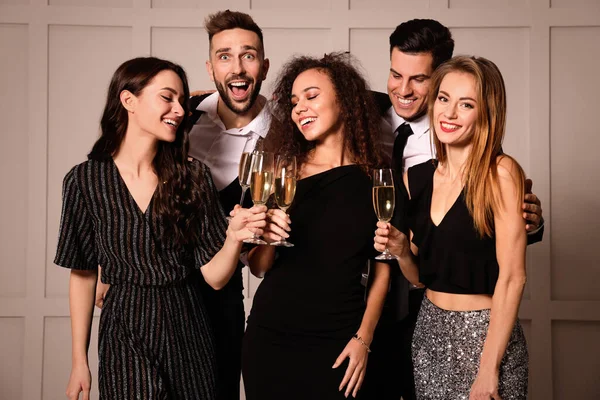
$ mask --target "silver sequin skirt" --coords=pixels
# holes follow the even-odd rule
[[[477,375],[480,358],[489,325],[490,310],[464,311],[450,311],[439,308],[429,301],[425,295],[419,314],[412,342],[412,353],[417,400],[441,400],[468,399],[471,387]],[[499,382],[499,394],[503,400],[516,399],[525,400],[527,396],[528,380],[528,355],[526,343],[521,325],[517,319],[500,367]]]

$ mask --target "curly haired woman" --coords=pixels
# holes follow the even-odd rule
[[[265,277],[255,296],[244,341],[242,367],[247,400],[289,399],[343,399],[351,394],[356,397],[365,375],[369,348],[388,288],[389,270],[385,264],[375,264],[375,277],[365,306],[363,288],[360,282],[362,268],[374,254],[372,247],[372,226],[377,221],[372,206],[372,184],[368,172],[382,162],[376,148],[380,118],[364,79],[352,64],[350,56],[343,54],[331,54],[319,59],[304,57],[294,58],[283,68],[275,90],[274,116],[265,147],[281,153],[296,156],[299,172],[296,195],[288,216],[280,210],[269,210],[264,236],[268,242],[290,237],[296,246],[275,251],[271,245],[254,248],[249,257],[252,274]]]

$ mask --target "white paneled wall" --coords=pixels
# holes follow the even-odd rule
[[[558,27],[551,29],[551,90],[550,103],[551,113],[550,146],[551,170],[553,235],[551,241],[553,250],[552,277],[552,299],[566,301],[588,300],[600,301],[600,291],[596,282],[600,282],[600,272],[597,247],[600,240],[600,232],[592,227],[600,223],[598,208],[600,204],[600,175],[596,149],[599,134],[598,123],[600,80],[597,76],[600,47],[600,27]],[[575,227],[582,229],[589,234],[573,237]]]
[[[2,332],[2,339],[0,342],[0,354],[2,357],[2,364],[0,364],[0,393],[3,399],[19,399],[24,398],[22,394],[23,392],[21,382],[24,367],[23,356],[25,345],[24,335],[25,325],[24,317],[0,317],[0,332]]]
[[[83,160],[98,134],[99,122],[109,80],[116,67],[128,58],[150,54],[181,63],[188,73],[192,90],[213,88],[204,66],[209,47],[202,20],[211,12],[227,8],[249,12],[264,30],[266,53],[272,64],[262,93],[269,95],[280,68],[292,54],[320,55],[335,50],[350,51],[358,57],[373,88],[384,92],[389,68],[388,37],[397,23],[414,18],[434,18],[451,28],[456,41],[456,54],[477,54],[494,60],[503,72],[508,92],[508,131],[504,149],[517,158],[534,182],[534,190],[542,199],[547,226],[544,242],[529,248],[528,265],[529,281],[521,311],[531,357],[530,399],[541,400],[600,399],[600,289],[600,230],[600,171],[597,160],[600,137],[596,119],[600,104],[598,70],[600,59],[600,0],[305,0],[301,2],[286,0],[0,0],[0,50],[2,57],[0,80],[0,183],[0,394],[0,399],[31,400],[63,398],[70,369],[70,334],[68,310],[68,272],[53,265],[60,213],[62,178],[71,166]],[[90,356],[95,382],[97,361],[97,322],[95,317]],[[245,275],[246,310],[260,281]]]
[[[1,256],[0,277],[0,298],[24,297],[26,285],[25,271],[27,226],[23,222],[27,215],[28,206],[27,199],[29,161],[28,157],[28,84],[28,72],[25,67],[28,63],[28,27],[24,24],[0,24],[0,53],[11,57],[3,57],[0,85],[0,117],[3,122],[2,134],[0,136],[0,158],[1,162],[0,177],[2,188],[2,207],[0,207],[0,252]]]
[[[47,168],[48,180],[47,222],[46,297],[68,297],[68,282],[69,270],[56,267],[53,263],[56,247],[61,211],[62,178],[72,166],[85,160],[92,144],[99,135],[99,122],[104,105],[108,84],[114,71],[125,60],[131,57],[132,49],[132,31],[131,27],[96,26],[50,25],[48,29],[48,164]]]

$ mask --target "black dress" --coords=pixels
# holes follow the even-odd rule
[[[278,257],[257,290],[248,322],[243,348],[242,368],[247,400],[344,399],[343,392],[337,391],[347,367],[347,361],[334,370],[332,366],[360,325],[365,310],[364,289],[360,284],[361,271],[368,259],[374,256],[373,235],[377,221],[372,204],[372,185],[370,179],[359,166],[351,165],[336,168],[298,181],[296,197],[289,211],[292,231],[289,240],[296,246],[291,248],[278,248]]]
[[[153,199],[144,213],[138,206],[125,185],[114,162],[110,159],[105,161],[88,161],[74,167],[64,178],[61,227],[55,263],[66,268],[89,270],[102,266],[102,281],[111,285],[105,299],[99,325],[99,382],[100,398],[108,399],[215,399],[215,370],[214,347],[202,300],[197,288],[197,276],[190,272],[209,261],[224,243],[225,219],[208,168],[198,162],[191,163],[192,176],[201,182],[202,197],[201,214],[202,244],[190,249],[177,248],[167,239],[160,239],[164,228],[153,212]]]

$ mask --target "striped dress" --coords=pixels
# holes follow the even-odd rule
[[[124,399],[215,399],[216,387],[214,344],[203,302],[198,289],[199,267],[210,260],[221,247],[225,239],[226,221],[208,168],[196,160],[191,163],[192,175],[201,181],[202,197],[201,244],[194,248],[182,249],[160,238],[163,231],[160,221],[153,212],[154,197],[144,213],[140,209],[128,190],[113,160],[104,161],[90,160],[74,167],[64,178],[61,226],[55,263],[63,267],[82,270],[92,270],[102,266],[102,281],[111,285],[105,299],[99,325],[99,382],[100,398],[113,400]]]

